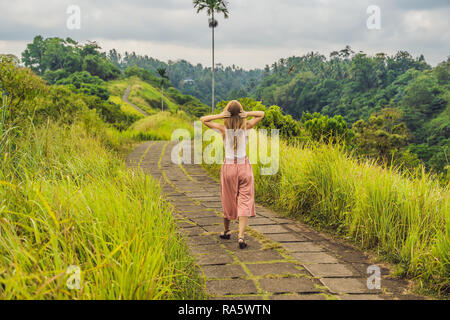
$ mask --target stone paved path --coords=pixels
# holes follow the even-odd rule
[[[318,232],[293,220],[288,219],[264,207],[257,205],[257,217],[249,219],[249,230],[245,237],[249,247],[241,251],[237,245],[237,233],[232,234],[231,240],[220,240],[217,235],[223,230],[221,214],[220,185],[199,165],[174,165],[170,159],[173,142],[150,141],[141,144],[128,156],[127,165],[131,168],[140,168],[159,180],[165,197],[172,203],[178,222],[180,232],[185,235],[191,252],[196,258],[200,273],[204,274],[207,293],[211,299],[297,299],[301,300],[320,299],[421,299],[408,293],[408,282],[389,277],[389,269],[379,264],[381,268],[382,277],[380,290],[368,290],[367,285],[367,267],[373,264],[365,254],[340,241]],[[237,223],[232,223],[231,228],[237,231]]]
[[[124,92],[122,99],[122,100],[130,105],[136,110],[140,113],[145,116],[149,116],[149,114],[134,104],[129,100],[129,96],[131,92],[132,87],[133,86],[129,85]]]

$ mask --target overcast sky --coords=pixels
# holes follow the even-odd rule
[[[281,58],[316,51],[328,56],[331,51],[341,49],[348,44],[355,50],[373,54],[381,52],[392,54],[400,50],[408,50],[414,57],[423,53],[427,61],[434,65],[450,56],[450,0],[444,0],[289,0],[229,0],[230,18],[225,21],[221,15],[216,33],[216,62],[226,65],[234,64],[248,69],[257,67],[261,68]],[[119,52],[135,51],[139,54],[146,54],[164,61],[182,59],[195,63],[210,64],[211,35],[205,11],[197,15],[190,0],[107,0],[0,0],[0,53],[10,53],[19,55],[38,33],[46,37],[70,37],[78,41],[96,40],[105,51],[115,47]],[[81,10],[81,29],[69,30],[66,23],[69,16],[66,12],[69,5],[77,5]],[[380,7],[381,30],[368,30],[366,23],[370,15],[366,11],[371,4]]]

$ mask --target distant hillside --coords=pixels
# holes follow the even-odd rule
[[[164,111],[168,111],[172,112],[183,111],[192,116],[200,116],[209,111],[209,107],[202,103],[197,99],[191,96],[185,95],[181,93],[173,87],[166,88],[163,95],[160,87],[156,87],[136,76],[129,77],[108,82],[107,87],[110,94],[109,100],[120,105],[122,111],[132,114],[136,114],[140,117],[142,117],[131,105],[122,100],[123,95],[126,89],[130,87],[129,101],[151,115],[161,111],[162,107],[162,96],[164,101],[163,106]]]
[[[151,57],[138,55],[134,52],[130,53],[126,52],[122,55],[115,50],[110,50],[108,54],[108,59],[116,66],[123,70],[129,67],[136,66],[150,71],[154,73],[160,68],[166,68],[168,76],[174,87],[183,93],[194,96],[206,104],[210,104],[211,100],[211,67],[200,64],[194,65],[185,60],[171,61],[167,63]],[[263,71],[259,69],[245,70],[234,65],[225,67],[221,64],[217,64],[215,71],[215,87],[216,103],[220,101],[240,97],[245,97],[251,95],[256,87],[260,82]]]

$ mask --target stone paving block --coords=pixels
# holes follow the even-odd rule
[[[379,293],[381,290],[368,290],[366,283],[366,279],[344,278],[321,278],[320,280],[325,286],[329,288],[330,292],[335,293],[348,293],[346,294],[353,293],[357,294],[360,293]]]
[[[212,194],[209,192],[205,192],[207,191],[202,192],[198,191],[197,192],[193,191],[194,192],[185,192],[185,193],[188,197],[205,196],[209,196]]]
[[[305,269],[309,271],[313,276],[318,277],[350,277],[358,275],[350,266],[342,264],[304,264]]]
[[[296,264],[290,263],[268,263],[266,264],[247,264],[247,267],[251,273],[255,276],[276,275],[292,274],[296,274],[305,273],[305,271],[300,270]]]
[[[202,267],[204,274],[206,278],[233,278],[243,277],[247,276],[243,268],[239,265],[206,265]]]
[[[200,196],[192,197],[195,199],[199,201],[217,201],[217,196],[213,195],[208,195],[210,196]]]
[[[191,219],[199,217],[214,217],[218,216],[212,211],[201,210],[197,211],[192,211],[188,212],[182,211],[178,211],[179,213],[188,218]]]
[[[180,205],[174,204],[175,207],[177,211],[184,212],[196,212],[204,210],[204,208],[198,205]]]
[[[338,296],[339,300],[386,300],[387,298],[386,296],[386,298],[380,295],[372,294],[349,294],[345,295],[342,295]]]
[[[296,253],[291,253],[291,256],[296,259],[303,264],[322,263],[337,263],[339,262],[336,258],[329,254],[324,252],[294,252]]]
[[[284,228],[280,225],[276,224],[272,225],[266,225],[254,226],[250,225],[250,228],[255,230],[263,234],[280,233],[289,233],[289,231]]]
[[[213,202],[209,201],[205,201],[201,202],[203,206],[204,206],[208,208],[222,208],[222,202],[220,201],[221,202],[215,201]]]
[[[203,229],[198,227],[193,227],[191,228],[180,228],[179,231],[182,234],[186,236],[195,236],[200,235],[205,232],[207,232]]]
[[[201,245],[191,245],[189,246],[189,250],[191,254],[199,254],[218,253],[225,253],[223,249],[219,244],[215,243],[211,244]]]
[[[242,251],[237,251],[235,254],[240,261],[245,262],[254,262],[265,261],[278,260],[282,260],[283,258],[277,251],[273,250],[264,250],[252,251],[240,250]]]
[[[191,202],[191,200],[187,197],[185,195],[176,193],[171,193],[173,194],[167,195],[166,194],[165,198],[170,201],[172,205],[178,202]]]
[[[279,294],[269,297],[270,300],[327,300],[325,296],[321,294]]]
[[[203,226],[203,228],[207,231],[205,232],[210,232],[219,233],[224,231],[224,229],[223,224],[215,224],[217,225],[213,225]],[[217,216],[217,221],[220,221],[218,217]]]
[[[283,247],[290,252],[322,252],[326,250],[322,247],[312,242],[290,242],[288,243],[282,243]]]
[[[252,280],[234,279],[230,280],[212,280],[206,281],[206,285],[207,293],[211,295],[219,295],[224,296],[222,295],[239,294],[251,294],[257,292],[256,286]]]
[[[189,245],[202,245],[217,244],[218,242],[218,241],[215,237],[211,236],[189,236],[185,238]]]
[[[178,227],[183,228],[190,228],[198,226],[194,223],[194,222],[186,220],[180,220],[176,222]]]
[[[299,278],[288,278],[266,279],[261,279],[259,280],[262,290],[269,292],[276,293],[294,293],[292,292],[301,293],[311,293],[320,292],[320,290],[315,287],[314,282],[310,279],[301,277]]]
[[[229,296],[213,297],[212,300],[264,300],[262,296],[254,295],[248,295],[246,296]]]
[[[262,217],[257,217],[253,218],[250,218],[249,220],[249,224],[250,226],[265,225],[272,225],[274,224],[273,220],[272,220],[268,218]]]
[[[266,218],[276,218],[279,216],[271,212],[265,211],[264,209],[260,209],[256,208],[256,214]]]
[[[209,254],[197,255],[196,258],[196,262],[200,265],[213,265],[228,264],[233,262],[232,256],[226,253],[211,253]]]
[[[191,200],[187,199],[183,200],[185,199],[181,200],[176,200],[172,201],[172,205],[174,205],[176,207],[188,206],[197,205]]]
[[[209,217],[200,217],[192,218],[191,220],[201,226],[209,226],[214,225],[221,224],[223,230],[223,221],[220,217],[216,216],[211,216]]]
[[[283,243],[284,242],[293,242],[308,241],[308,240],[300,235],[293,233],[283,233],[279,234],[266,234],[265,236],[271,240],[277,242]]]
[[[278,224],[288,224],[292,222],[292,220],[285,218],[273,217],[269,218],[274,222]]]

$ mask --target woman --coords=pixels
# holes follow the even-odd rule
[[[224,231],[219,237],[223,239],[230,239],[230,220],[239,219],[239,237],[238,241],[240,249],[244,249],[247,245],[244,238],[244,233],[249,217],[255,216],[254,192],[254,183],[252,167],[246,154],[246,148],[248,141],[248,135],[247,131],[253,127],[264,118],[264,111],[257,111],[245,112],[241,104],[237,100],[233,100],[228,103],[223,112],[217,115],[213,115],[205,116],[200,119],[207,127],[214,129],[220,132],[224,140],[225,152],[225,160],[221,170],[221,193],[223,213]],[[224,119],[224,124],[216,123],[211,121],[220,119]],[[246,122],[246,117],[252,117],[254,118]]]

